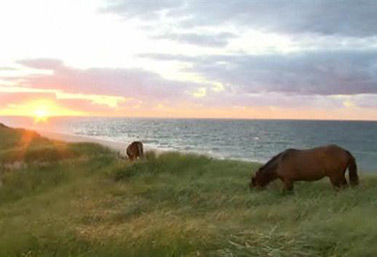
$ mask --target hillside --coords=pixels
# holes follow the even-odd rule
[[[265,191],[249,190],[248,186],[250,175],[260,165],[246,162],[213,159],[208,157],[175,153],[165,153],[157,156],[152,152],[148,152],[144,160],[130,163],[111,150],[100,145],[89,143],[68,143],[46,139],[31,131],[9,128],[0,124],[0,256],[264,256],[377,256],[377,250],[377,176],[361,174],[361,186],[335,192],[327,180],[313,183],[296,183],[294,194],[283,194],[281,183],[275,182]]]

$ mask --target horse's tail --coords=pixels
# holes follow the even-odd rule
[[[353,155],[348,151],[346,151],[346,152],[348,156],[348,162],[349,176],[349,180],[351,185],[358,185],[359,183],[359,179],[357,171],[357,166],[356,161]]]

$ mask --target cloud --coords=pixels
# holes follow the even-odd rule
[[[182,6],[183,2],[178,1],[174,0],[154,1],[137,1],[127,0],[125,1],[109,1],[106,7],[101,8],[100,12],[107,13],[115,13],[123,15],[127,18],[142,17],[148,19],[158,18],[164,10],[169,10],[176,9]]]
[[[3,114],[4,113],[8,115],[24,115],[29,116],[34,115],[35,111],[42,107],[47,109],[48,113],[55,115],[75,115],[85,113],[89,105],[93,112],[97,111],[98,109],[110,111],[108,107],[101,105],[96,105],[88,101],[79,100],[71,99],[57,99],[55,94],[51,93],[43,93],[39,92],[31,93],[32,92],[25,93],[21,92],[17,93],[6,93],[2,92],[0,95],[0,113]],[[74,106],[75,110],[70,109]]]
[[[63,63],[61,60],[53,59],[47,59],[42,58],[38,59],[29,59],[21,60],[17,61],[17,63],[31,68],[40,69],[56,70],[61,69],[64,67]]]
[[[366,95],[362,95],[356,96],[350,99],[352,101],[353,105],[363,108],[373,108],[373,109],[377,108],[377,95],[367,94]]]
[[[245,26],[256,29],[270,32],[285,33],[312,33],[326,35],[339,35],[355,37],[369,37],[377,34],[377,3],[373,1],[328,1],[324,0],[312,1],[281,1],[277,2],[263,1],[157,1],[153,2],[125,0],[127,1],[108,2],[108,6],[103,8],[103,12],[114,13],[126,18],[154,19],[169,18],[181,19],[179,26],[183,27],[210,26],[217,26],[227,24],[233,24],[236,26]]]
[[[204,58],[199,57],[195,56],[177,55],[168,54],[158,53],[142,53],[144,54],[139,54],[138,57],[142,58],[146,58],[153,59],[159,61],[171,61],[190,62],[196,62]]]
[[[4,92],[0,86],[0,112],[17,113],[29,108],[27,103],[40,99],[49,99],[57,105],[57,113],[67,110],[83,114],[99,115],[175,117],[213,117],[210,115],[226,115],[223,117],[249,117],[246,115],[262,115],[275,115],[266,117],[278,117],[279,110],[287,116],[283,117],[293,117],[293,109],[298,111],[302,119],[306,109],[311,116],[318,111],[317,119],[327,110],[352,110],[355,118],[355,108],[362,108],[366,111],[376,107],[374,99],[377,94],[353,95],[320,94],[299,87],[299,81],[291,88],[285,89],[295,80],[304,81],[299,77],[305,77],[310,70],[318,66],[318,71],[334,73],[334,70],[327,70],[332,64],[325,60],[320,63],[328,63],[329,67],[311,63],[305,66],[301,63],[315,58],[308,55],[295,57],[281,56],[237,56],[215,56],[189,59],[194,63],[196,72],[205,74],[209,78],[222,81],[225,86],[224,90],[216,91],[204,86],[189,86],[190,90],[172,87],[172,82],[155,75],[150,76],[155,79],[141,79],[137,76],[130,80],[130,76],[122,76],[130,71],[126,69],[115,69],[119,74],[112,69],[98,69],[102,72],[92,72],[97,69],[80,70],[62,65],[54,70],[53,73],[23,78],[23,87],[2,87],[9,90]],[[173,92],[158,94],[153,94],[134,91],[136,84],[146,90],[154,84],[145,84],[162,80],[163,90],[179,90],[179,92]],[[364,63],[355,62],[370,68],[366,63],[374,63],[374,58],[366,60],[363,56],[354,60],[364,60]],[[256,79],[271,87],[256,88],[252,82]],[[288,82],[284,79],[288,71],[293,73],[296,77],[292,77]],[[43,69],[50,69],[51,67],[38,62]],[[159,56],[165,59],[174,59],[174,56]],[[322,60],[322,54],[317,53],[315,57]],[[366,118],[374,117],[369,111]],[[135,72],[139,75],[150,74]],[[346,117],[343,111],[340,117]],[[118,81],[114,88],[113,81]],[[260,71],[266,72],[262,77]],[[75,93],[68,93],[73,89]],[[93,82],[98,83],[92,87]],[[342,71],[343,67],[337,67]],[[123,97],[124,101],[118,101]],[[203,112],[200,116],[197,112]],[[121,85],[126,85],[117,89]]]
[[[0,67],[0,72],[3,71],[13,71],[17,70],[17,69],[13,67],[9,67],[3,66],[5,67]]]
[[[207,94],[207,89],[202,87],[200,88],[199,88],[194,92],[191,94],[196,98],[201,98],[206,96]]]
[[[23,102],[29,102],[40,98],[47,99],[55,99],[55,95],[51,93],[29,93],[31,92],[25,93],[21,92],[19,93],[15,93],[1,92],[0,97],[0,108],[3,108],[8,105]]]
[[[194,45],[214,47],[223,47],[227,45],[228,44],[228,40],[235,37],[235,35],[231,33],[228,33],[225,32],[221,33],[210,34],[188,33],[167,33],[160,35],[154,37],[154,38],[159,39],[167,39],[179,42],[180,43],[190,44]]]
[[[252,55],[219,55],[194,57],[154,54],[144,55],[144,57],[160,60],[173,60],[192,63],[189,71],[199,74],[210,81],[217,81],[227,86],[228,92],[248,93],[275,92],[288,94],[307,95],[332,95],[377,94],[377,52],[373,51],[342,51],[314,51],[286,54]]]
[[[106,105],[110,107],[116,107],[120,103],[131,100],[124,97],[115,96],[109,95],[83,94],[79,93],[67,93],[59,89],[45,89],[24,87],[14,86],[0,86],[0,92],[3,94],[7,94],[11,96],[21,96],[21,99],[17,99],[19,100],[23,99],[23,96],[30,94],[35,98],[37,96],[41,98],[45,95],[50,97],[52,96],[56,99],[61,100],[59,99],[68,100],[83,100],[88,101],[92,103],[102,105]],[[28,100],[25,98],[24,96],[24,100]]]
[[[26,114],[33,112],[42,103],[48,103],[48,106],[52,107],[56,113],[52,113],[55,115],[66,115],[69,109],[71,114],[76,113],[99,113],[112,112],[118,109],[118,107],[127,103],[128,105],[128,101],[107,96],[99,96],[89,95],[71,94],[59,93],[52,91],[43,92],[42,90],[31,92],[26,89],[26,91],[3,91],[0,86],[0,112],[7,109],[13,111],[20,111]]]
[[[27,76],[22,78],[22,85],[26,87],[49,89],[58,89],[66,92],[86,94],[94,94],[118,96],[130,98],[135,98],[145,100],[157,99],[161,100],[166,99],[178,99],[187,96],[187,91],[195,88],[195,84],[187,82],[188,83],[166,80],[157,74],[139,69],[134,69],[116,68],[118,69],[106,68],[76,69],[71,67],[67,67],[58,60],[38,59],[34,60],[23,60],[18,62],[30,68],[53,70],[53,74],[44,74],[36,76]]]

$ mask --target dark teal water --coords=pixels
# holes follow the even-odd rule
[[[122,118],[54,118],[49,121],[49,126],[60,132],[88,136],[116,141],[127,142],[135,140],[141,140],[148,146],[154,148],[206,154],[219,158],[226,158],[265,162],[274,155],[288,148],[296,148],[301,149],[314,147],[327,144],[337,144],[351,151],[356,158],[361,171],[377,171],[377,122],[351,121],[308,121],[286,120],[224,120],[202,119],[144,119]],[[0,119],[11,125],[17,123],[16,119]]]

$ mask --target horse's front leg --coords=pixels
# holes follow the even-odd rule
[[[291,179],[283,177],[279,177],[279,178],[284,184],[284,190],[290,192],[292,192],[293,188],[293,181]]]
[[[283,178],[285,179],[282,179],[285,186],[285,190],[290,192],[293,191],[293,181],[287,178]]]

